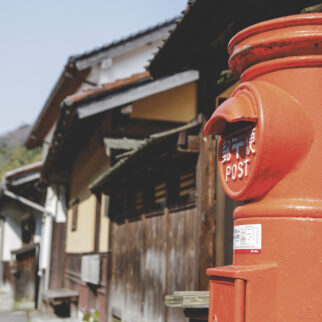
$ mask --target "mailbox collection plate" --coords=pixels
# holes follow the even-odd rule
[[[233,244],[234,254],[261,254],[262,234],[261,224],[251,224],[249,225],[234,225],[234,235]]]

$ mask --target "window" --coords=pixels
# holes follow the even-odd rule
[[[167,187],[166,182],[158,182],[154,187],[154,210],[163,210],[166,205],[166,204],[167,196],[166,198],[167,192]]]
[[[28,216],[22,219],[21,225],[22,231],[22,242],[25,244],[32,242],[32,239],[34,235],[35,227],[35,222],[34,218],[30,215],[28,215]]]
[[[179,192],[179,203],[191,202],[194,201],[195,197],[196,183],[195,173],[194,171],[190,171],[186,173],[179,176],[179,188],[178,186]]]
[[[174,158],[170,157],[165,158],[164,162],[157,163],[144,171],[141,170],[133,173],[124,180],[124,184],[115,185],[111,193],[109,217],[116,222],[121,222],[126,219],[131,220],[135,220],[139,218],[143,215],[153,215],[162,214],[165,207],[167,207],[171,210],[176,211],[185,207],[193,207],[195,202],[196,178],[196,166],[198,154],[194,153],[181,153]]]
[[[72,231],[76,231],[77,229],[78,210],[78,207],[79,201],[77,198],[72,204],[72,222],[71,229]]]
[[[135,197],[135,212],[138,213],[142,213],[144,209],[144,196],[143,191],[139,191],[141,192],[136,192]]]
[[[104,217],[108,217],[109,215],[110,200],[110,196],[105,194],[102,195],[102,200],[104,204],[103,209],[104,213]]]

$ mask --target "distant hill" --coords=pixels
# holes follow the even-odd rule
[[[31,125],[25,124],[16,129],[0,136],[0,146],[8,146],[12,147],[17,146],[22,146],[28,135],[31,129]]]
[[[25,124],[12,131],[11,131],[0,136],[0,176],[2,177],[5,172],[18,168],[31,163],[36,162],[41,160],[41,147],[33,150],[28,150],[23,146],[26,139],[31,129],[30,125]]]

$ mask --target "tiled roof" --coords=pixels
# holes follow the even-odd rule
[[[69,57],[65,66],[59,78],[51,91],[28,136],[25,145],[28,149],[31,149],[41,145],[43,139],[47,133],[51,126],[53,126],[57,118],[60,108],[61,101],[67,96],[75,92],[84,81],[86,84],[86,78],[89,72],[89,65],[84,69],[78,70],[77,66],[83,60],[95,58],[100,60],[104,59],[108,51],[124,45],[128,42],[134,41],[159,30],[163,30],[164,34],[175,27],[174,21],[175,23],[176,18],[170,19],[125,37],[77,55],[73,55]]]
[[[89,100],[96,99],[102,95],[107,95],[117,90],[121,90],[129,86],[135,85],[136,83],[149,78],[149,72],[142,72],[144,73],[135,74],[129,77],[112,82],[96,88],[92,89],[70,96],[63,101],[61,112],[58,119],[56,128],[55,129],[51,145],[45,160],[42,172],[43,177],[48,180],[48,176],[59,155],[60,155],[66,139],[74,125],[77,123],[78,119],[75,107],[79,104],[81,104]]]
[[[101,86],[93,87],[89,89],[84,90],[75,94],[69,96],[63,101],[68,105],[70,105],[75,103],[80,102],[83,100],[95,97],[102,94],[107,93],[116,89],[124,87],[132,84],[139,80],[148,79],[150,76],[149,72],[144,72],[140,73],[134,74],[129,77],[121,79],[119,79],[113,82],[102,84]]]
[[[287,15],[298,14],[306,7],[319,4],[321,0],[274,1],[262,0],[246,0],[242,1],[228,0],[223,1],[207,0],[195,0],[188,2],[187,8],[177,22],[176,28],[172,31],[170,36],[165,40],[163,45],[153,58],[148,68],[152,77],[156,78],[175,73],[189,69],[199,69],[209,70],[213,68],[215,72],[219,70],[227,69],[227,62],[228,58],[227,47],[229,40],[239,31],[250,25],[266,20]],[[314,10],[320,10],[317,6]]]
[[[162,22],[149,27],[121,38],[102,45],[100,46],[87,51],[84,51],[83,53],[70,56],[69,60],[74,61],[85,58],[98,53],[120,45],[123,43],[130,41],[136,38],[138,38],[153,31],[166,26],[169,25],[173,24],[178,18],[179,17],[176,17],[169,19]]]

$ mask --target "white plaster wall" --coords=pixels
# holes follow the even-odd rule
[[[11,257],[11,251],[14,250],[21,248],[22,244],[21,237],[21,226],[20,221],[13,217],[7,217],[5,218],[4,229],[4,235],[3,242],[4,240],[3,251],[3,261],[10,261]]]
[[[144,72],[145,70],[145,66],[148,65],[148,60],[152,58],[158,47],[162,44],[162,40],[159,40],[146,44],[138,48],[129,51],[125,53],[118,56],[112,57],[107,58],[98,64],[92,67],[87,79],[88,80],[95,83],[99,85],[106,83],[114,82],[116,80],[128,77],[134,74]],[[78,91],[88,89],[93,87],[87,84],[82,84]]]
[[[40,269],[47,269],[50,263],[50,252],[51,246],[52,230],[52,226],[53,220],[52,216],[46,215],[45,214],[44,221],[42,228],[42,234],[41,239],[40,254],[39,265]]]
[[[35,243],[39,243],[41,238],[42,220],[42,213],[36,210],[30,209],[30,212],[33,217],[35,221],[35,229],[33,238],[33,242]]]
[[[41,269],[46,269],[49,265],[52,237],[52,230],[53,220],[62,223],[66,222],[66,209],[65,190],[64,186],[56,185],[52,185],[47,188],[46,202],[45,205],[46,210],[49,214],[44,215],[41,233],[40,244],[41,242],[40,253],[40,265],[39,263]]]
[[[50,144],[52,140],[56,126],[57,122],[55,122],[53,126],[50,128],[43,141],[42,152],[42,158],[44,161],[48,153],[50,146]]]
[[[65,187],[61,185],[52,185],[47,188],[46,202],[45,205],[46,211],[54,216],[56,222],[62,223],[66,222],[66,215],[67,211],[66,202],[66,197],[65,199],[66,194]]]
[[[11,251],[16,250],[22,247],[21,221],[21,217],[31,214],[35,221],[35,229],[34,233],[33,242],[40,242],[42,221],[42,213],[38,211],[21,205],[12,200],[7,199],[5,207],[3,207],[1,213],[4,217],[4,222],[3,245],[3,261],[9,261],[11,257]]]
[[[157,51],[157,47],[161,45],[161,40],[159,40],[146,45],[145,45],[121,55],[116,57],[112,58],[112,64],[107,68],[101,68],[99,83],[101,84],[116,81],[114,80],[125,78],[137,73],[143,72],[145,71],[145,67],[148,63],[148,60],[152,58],[154,53]],[[102,63],[103,67],[104,67],[104,62]]]
[[[92,66],[88,76],[87,75],[86,80],[91,82],[95,84],[99,84],[100,83],[101,65],[102,64],[98,64],[93,66]],[[79,92],[84,90],[93,88],[93,86],[89,84],[83,83],[81,85],[76,92]]]
[[[64,186],[60,185],[61,186],[57,186],[57,197],[58,195],[57,204],[55,217],[55,221],[58,223],[65,223],[67,219],[67,211],[66,194],[66,190]]]

